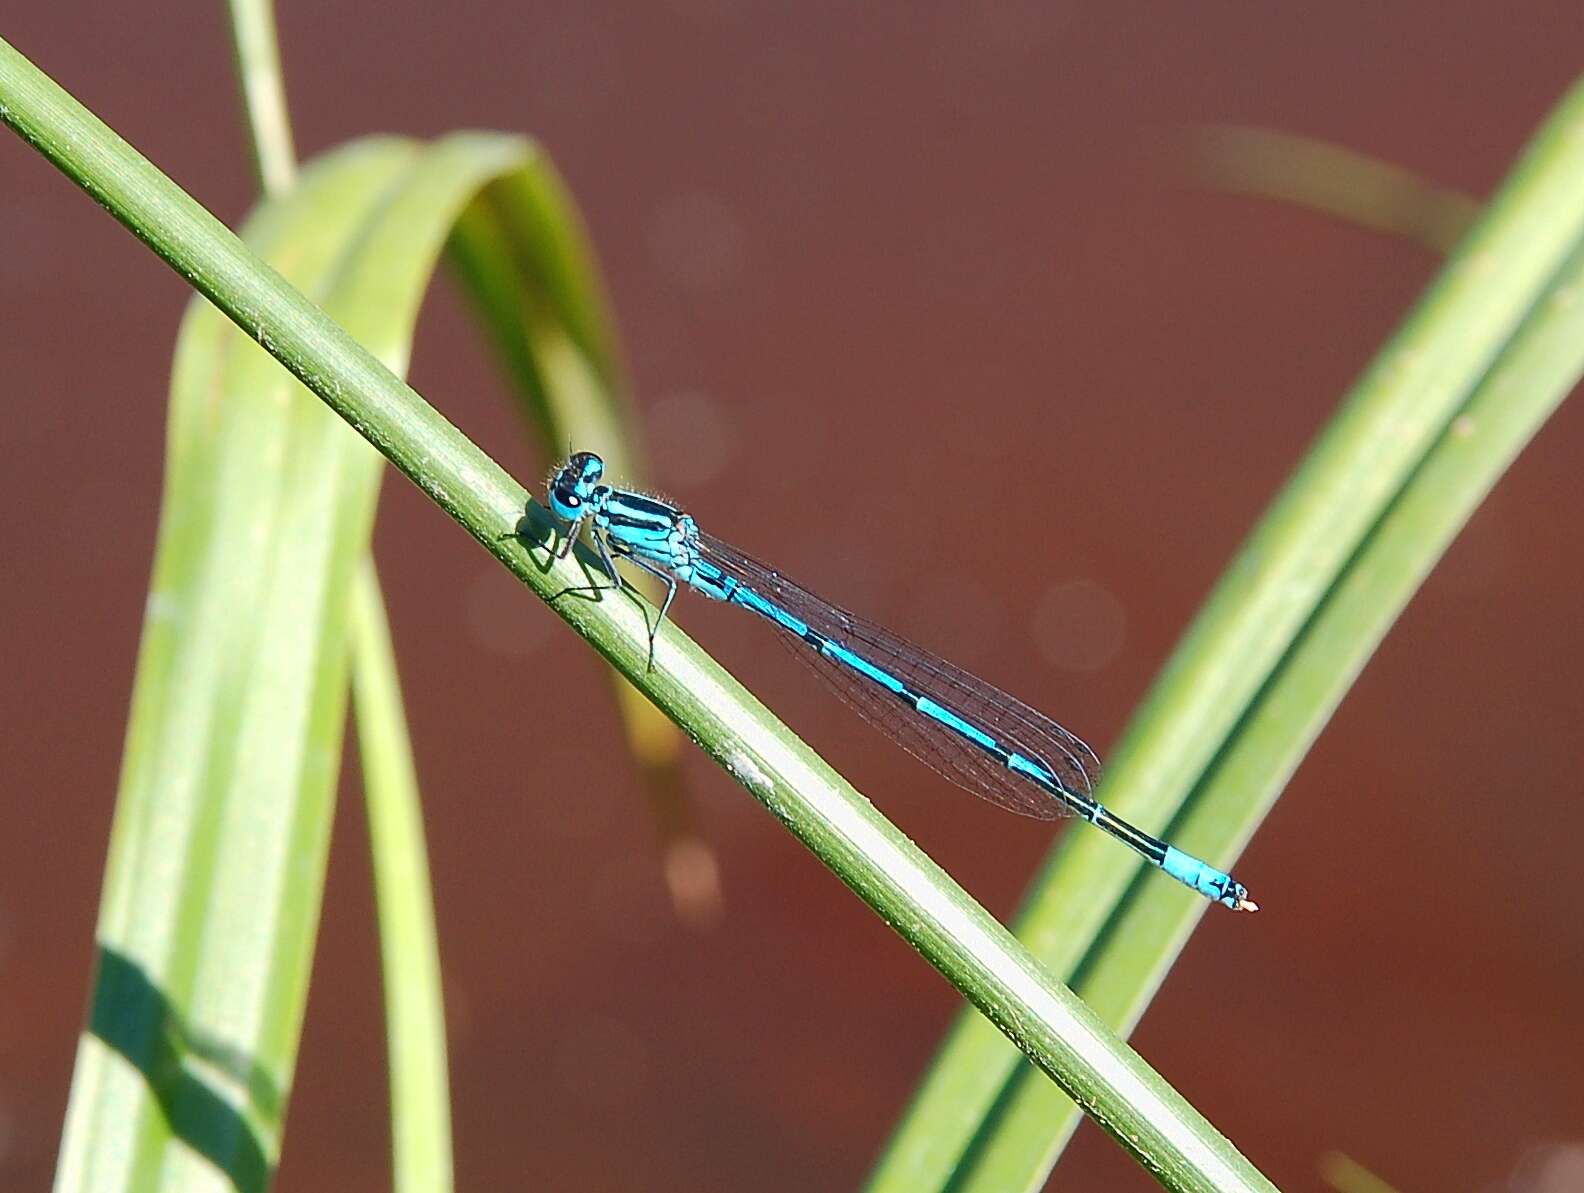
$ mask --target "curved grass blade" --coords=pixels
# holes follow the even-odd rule
[[[1190,131],[1189,166],[1203,184],[1226,191],[1276,200],[1328,213],[1346,222],[1415,240],[1438,253],[1451,253],[1480,213],[1480,204],[1465,194],[1432,185],[1412,172],[1339,145],[1278,130],[1228,125],[1209,125]]]
[[[552,600],[596,561],[586,550],[577,561],[556,559],[547,546],[554,537],[543,510],[534,506],[520,519],[524,491],[356,341],[253,255],[204,210],[5,43],[0,40],[0,117],[100,202],[355,428],[621,670],[1088,1111],[1136,1159],[1171,1189],[1265,1190],[1271,1186],[1199,1115],[1042,968],[1017,941],[759,703],[669,624],[651,649],[647,631],[653,613],[625,600],[582,602]],[[525,538],[514,545],[501,536],[515,524]]]
[[[396,666],[375,567],[366,557],[358,574],[348,621],[364,793],[371,843],[385,1001],[393,1184],[398,1193],[445,1193],[453,1187],[451,1133],[445,1028],[431,887],[410,734],[396,681]],[[274,16],[269,0],[231,0],[229,10],[245,112],[261,194],[270,200],[283,196],[295,180],[297,166],[280,67]]]
[[[101,959],[89,1030],[81,1045],[57,1180],[59,1190],[133,1187],[144,1181],[263,1189],[277,1160],[316,928],[346,693],[346,612],[354,568],[367,547],[381,459],[207,304],[195,303],[183,325],[173,377],[167,488],[98,938]],[[248,238],[287,269],[393,367],[404,368],[416,309],[457,212],[486,181],[520,165],[527,148],[518,138],[466,136],[424,147],[390,138],[343,148],[305,171],[299,187],[251,221]]]
[[[392,1177],[396,1193],[445,1193],[454,1187],[445,1028],[431,887],[410,734],[396,681],[396,664],[373,562],[366,557],[358,573],[348,620],[365,804],[370,835],[384,987],[391,1114]],[[294,183],[297,167],[280,66],[273,10],[268,0],[231,0],[229,7],[244,106],[261,194],[267,199],[279,199]]]
[[[451,242],[451,259],[464,286],[549,458],[559,459],[571,444],[596,446],[625,477],[643,475],[636,416],[627,400],[628,384],[617,353],[614,327],[586,232],[558,174],[543,157],[531,165],[493,184],[459,221]],[[641,769],[666,856],[665,872],[674,907],[684,922],[705,926],[718,917],[721,899],[713,853],[696,834],[681,775],[680,739],[669,721],[620,676],[613,676],[613,688],[630,750]],[[653,601],[658,590],[646,576],[634,585]]]
[[[1393,622],[1469,516],[1528,441],[1579,381],[1584,359],[1584,247],[1584,240],[1481,385],[1377,526],[1299,638],[1268,692],[1194,794],[1208,807],[1273,796],[1293,772]],[[989,1136],[980,1142],[967,1177],[954,1190],[1041,1188],[1056,1154],[1078,1121],[1073,1106],[1024,1065],[1019,1067]],[[1074,987],[1105,1020],[1129,1032],[1142,1014],[1157,983],[1147,960],[1152,950],[1166,950],[1173,959],[1183,944],[1171,925],[1141,902],[1124,906],[1113,930],[1117,938],[1138,944],[1138,957],[1117,948],[1082,971]]]
[[[329,519],[306,542],[283,542],[274,530],[286,518],[288,458],[306,462],[315,429],[303,404],[287,407],[287,388],[264,355],[195,304],[184,321],[172,383],[165,500],[97,937],[100,957],[88,1032],[80,1044],[57,1178],[60,1190],[144,1187],[223,1180],[245,1190],[264,1187],[277,1152],[287,1083],[264,1035],[295,1035],[290,1014],[268,1013],[257,994],[277,965],[305,974],[312,932],[328,823],[328,772],[320,759],[339,750],[339,708],[308,717],[313,691],[343,688],[339,675],[315,676],[315,664],[335,655],[317,648],[312,592],[284,592],[279,577],[339,530]],[[266,254],[295,250],[302,284],[325,291],[334,285],[335,250],[368,215],[368,200],[404,168],[408,153],[392,143],[309,177],[297,195],[254,220],[249,237]],[[275,659],[279,701],[257,697],[249,676]],[[241,872],[260,883],[252,891],[235,885],[238,845],[256,847]],[[305,723],[289,738],[269,731],[271,713]],[[281,616],[288,610],[302,618],[296,635]],[[238,955],[251,937],[263,959]]]
[[[1414,504],[1462,415],[1486,391],[1493,362],[1511,360],[1560,298],[1557,279],[1584,232],[1584,86],[1560,102],[1468,239],[1361,381],[1225,575],[1130,726],[1102,789],[1103,799],[1136,824],[1167,826],[1178,845],[1222,864],[1234,859],[1386,628],[1467,514],[1570,383],[1566,360],[1525,377],[1538,406],[1515,403],[1508,432],[1480,437],[1489,458],[1436,485],[1450,523],[1399,531],[1376,548],[1393,510]],[[964,1014],[953,1028],[871,1178],[870,1190],[1039,1188],[1077,1119],[975,1015]],[[1084,834],[1068,834],[1035,884],[1016,925],[1020,939],[1122,1032],[1134,1024],[1203,911],[1148,877],[1132,885]],[[1341,603],[1367,576],[1397,578]]]

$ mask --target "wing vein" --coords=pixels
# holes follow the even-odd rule
[[[1014,697],[877,624],[831,604],[729,544],[700,531],[697,541],[700,556],[730,577],[776,603],[817,632],[896,676],[912,690],[928,696],[1044,769],[1062,789],[1082,797],[1091,797],[1101,769],[1096,753],[1076,735]],[[951,782],[1007,810],[1041,819],[1053,819],[1071,810],[1058,794],[1015,772],[952,729],[902,701],[850,667],[815,650],[788,632],[777,636],[863,718]]]

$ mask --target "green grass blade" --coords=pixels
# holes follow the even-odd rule
[[[1411,554],[1425,570],[1516,449],[1486,442],[1495,472],[1470,469],[1455,496],[1439,494],[1456,518],[1448,527],[1417,526],[1419,538],[1385,547],[1390,564],[1370,553],[1382,522],[1426,483],[1428,463],[1485,385],[1498,354],[1505,361],[1533,331],[1543,301],[1584,231],[1584,87],[1563,99],[1456,256],[1364,377],[1219,585],[1125,735],[1102,794],[1120,813],[1145,826],[1171,824],[1171,837],[1184,848],[1223,863],[1234,857],[1413,588],[1371,591],[1369,610],[1336,604],[1365,574],[1380,575]],[[1076,1119],[976,1016],[964,1015],[954,1027],[870,1180],[872,1190],[1039,1188]],[[1068,834],[1036,884],[1018,921],[1019,938],[1121,1031],[1130,1031],[1203,910],[1150,875],[1133,884],[1094,834]],[[1528,437],[1550,409],[1527,409]],[[1542,393],[1557,380],[1545,373]]]
[[[551,600],[595,563],[587,553],[556,561],[545,548],[554,538],[537,506],[521,524],[524,541],[508,542],[500,534],[514,525],[524,492],[405,384],[163,176],[19,55],[0,41],[0,117],[88,191],[371,442],[604,654],[1076,1099],[1138,1161],[1173,1189],[1269,1189],[1268,1183],[1206,1122],[1039,965],[1014,939],[869,804],[673,626],[666,626],[648,669],[648,615],[633,600]]]
[[[1462,193],[1431,185],[1413,172],[1331,143],[1278,130],[1215,124],[1192,130],[1188,165],[1205,186],[1306,207],[1376,231],[1414,239],[1439,253],[1448,253],[1457,245],[1480,212],[1480,204]]]
[[[273,7],[267,0],[228,0],[237,72],[255,167],[262,194],[267,198],[279,196],[289,189],[295,178],[297,165],[282,76]]]
[[[174,376],[167,495],[99,933],[100,963],[89,1032],[82,1043],[57,1183],[61,1189],[224,1183],[246,1190],[264,1188],[276,1160],[311,961],[345,702],[346,610],[353,567],[366,550],[380,458],[207,305],[198,303],[184,324]],[[423,148],[386,138],[342,150],[306,173],[298,190],[262,211],[249,235],[397,368],[404,366],[417,307],[457,213],[485,182],[519,165],[526,150],[520,138],[469,136]]]
[[[410,738],[396,680],[397,672],[377,577],[370,559],[358,571],[349,618],[352,665],[379,922],[389,1070],[393,1183],[397,1189],[444,1193],[452,1187],[449,1089],[439,963],[428,868]],[[281,74],[273,11],[267,0],[232,0],[229,6],[244,107],[261,191],[266,199],[282,196],[295,180],[297,167]]]
[[[391,1091],[394,1188],[400,1193],[445,1193],[453,1187],[448,1075],[440,965],[418,787],[385,612],[372,562],[363,562],[353,588],[352,641],[353,686],[379,921]]]
[[[359,511],[351,502],[332,520],[292,498],[345,479],[324,438],[333,427],[306,403],[287,404],[287,387],[266,357],[197,305],[185,319],[173,377],[165,501],[98,930],[99,963],[88,1032],[80,1045],[57,1179],[59,1190],[204,1186],[221,1179],[246,1190],[265,1187],[278,1148],[299,1004],[282,1008],[270,987],[305,988],[329,823],[330,764],[339,750],[343,662],[323,597],[335,539],[356,534]],[[408,152],[392,144],[306,181],[298,195],[259,218],[251,234],[266,252],[294,251],[305,286],[333,288],[336,248],[368,215],[367,199],[404,168]],[[319,524],[289,540],[279,532],[311,518]],[[289,583],[295,569],[308,579],[300,588]]]
[[[624,468],[636,468],[624,382],[609,341],[613,333],[591,257],[575,263],[569,255],[591,252],[575,220],[575,213],[549,163],[539,158],[533,166],[493,186],[459,221],[451,245],[451,258],[490,339],[525,406],[525,414],[542,436],[553,459],[567,452],[568,440],[610,453]]]
[[[1286,781],[1402,608],[1503,471],[1577,383],[1584,362],[1584,247],[1583,240],[1557,280],[1379,524],[1297,642],[1270,689],[1204,783],[1205,804],[1223,804],[1274,790]],[[1078,1121],[1073,1106],[1025,1066],[1019,1066],[991,1133],[975,1154],[971,1176],[952,1187],[967,1190],[1041,1188],[1058,1149]],[[1125,906],[1114,930],[1118,938],[1137,944],[1138,952],[1114,948],[1082,975],[1075,987],[1107,1022],[1130,1028],[1142,1013],[1155,984],[1148,957],[1165,949],[1174,956],[1181,943],[1170,925],[1141,904]]]
[[[601,452],[616,475],[633,478],[644,475],[635,419],[627,401],[626,382],[615,351],[615,331],[586,234],[561,180],[549,161],[542,158],[490,187],[457,224],[450,257],[490,340],[523,403],[524,413],[551,458],[559,458],[572,446]],[[695,836],[680,770],[680,738],[668,720],[620,676],[613,676],[613,689],[630,749],[641,769],[666,856],[665,872],[674,906],[685,923],[708,924],[718,914],[720,895],[712,852]],[[635,586],[653,600],[659,589],[648,577],[639,577]]]
[[[629,386],[618,353],[613,318],[605,290],[596,268],[592,244],[562,179],[547,159],[541,156],[531,167],[501,179],[486,192],[474,211],[489,210],[492,225],[507,247],[507,254],[525,285],[524,291],[532,312],[530,323],[543,327],[558,326],[597,377],[608,402],[623,402]]]

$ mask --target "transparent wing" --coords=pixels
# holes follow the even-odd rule
[[[702,558],[781,607],[816,631],[903,681],[911,690],[928,696],[1015,751],[1045,767],[1060,786],[1079,796],[1091,796],[1102,769],[1094,751],[1074,734],[1012,696],[876,624],[836,607],[727,543],[700,532],[696,543]],[[781,640],[866,720],[951,782],[1011,812],[1049,820],[1072,811],[1059,796],[1010,770],[996,758],[930,716],[921,713],[857,671],[822,654],[785,631]]]

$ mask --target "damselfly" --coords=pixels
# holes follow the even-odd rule
[[[618,588],[622,582],[614,560],[624,558],[663,581],[667,590],[650,642],[664,620],[680,583],[710,599],[744,607],[794,639],[799,652],[861,716],[953,783],[1007,810],[1044,820],[1073,814],[1100,828],[1191,889],[1235,911],[1257,911],[1244,886],[1219,869],[1152,836],[1110,812],[1092,793],[1101,768],[1097,756],[1081,739],[1012,696],[881,627],[825,601],[732,546],[700,530],[691,515],[661,500],[603,483],[604,463],[596,453],[577,452],[558,470],[548,485],[549,508],[565,527],[559,556],[564,557],[587,526],[608,576]]]

